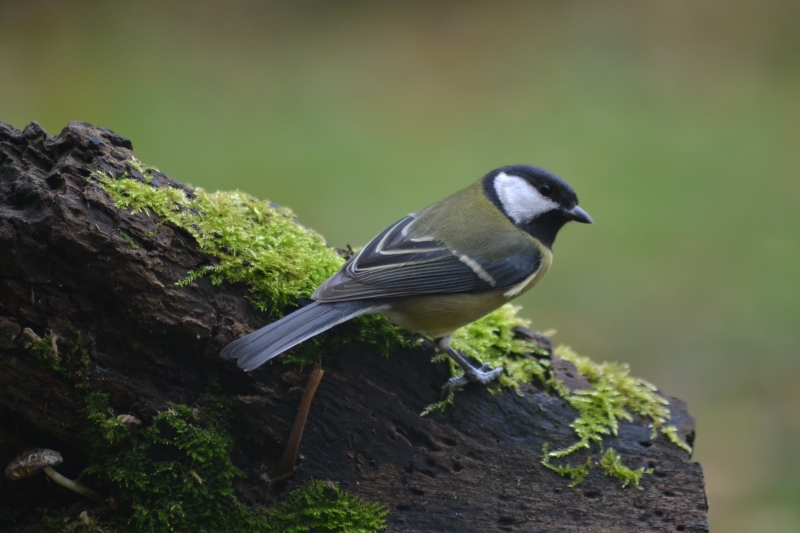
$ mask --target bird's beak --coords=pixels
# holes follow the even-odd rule
[[[574,206],[574,207],[565,211],[570,220],[573,220],[577,222],[588,224],[592,224],[593,221],[589,214],[577,205]]]

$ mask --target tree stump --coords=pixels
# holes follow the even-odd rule
[[[64,454],[63,473],[75,477],[85,465],[86,454],[79,436],[84,422],[70,386],[46,369],[24,345],[23,328],[69,340],[79,331],[89,356],[90,386],[107,394],[115,414],[132,414],[146,425],[172,402],[192,406],[206,391],[212,374],[232,401],[236,427],[249,438],[236,438],[230,457],[245,474],[236,487],[242,502],[265,490],[264,474],[280,460],[301,396],[304,375],[277,361],[248,375],[217,356],[223,346],[264,323],[249,303],[247,286],[198,280],[186,286],[175,286],[189,271],[210,262],[189,233],[148,216],[119,210],[110,196],[88,178],[93,171],[133,175],[131,142],[109,130],[74,121],[53,138],[34,122],[22,131],[0,122],[0,460],[5,464],[26,448],[51,447]],[[447,364],[431,362],[434,345],[426,343],[381,357],[369,346],[353,345],[327,367],[309,414],[294,478],[275,489],[279,493],[309,479],[334,481],[352,494],[388,507],[387,531],[454,532],[514,531],[571,532],[708,531],[702,468],[662,435],[652,439],[645,420],[621,424],[619,434],[606,440],[631,468],[653,468],[653,474],[643,476],[640,491],[594,470],[576,487],[540,463],[543,444],[564,448],[577,440],[570,426],[577,413],[566,401],[530,385],[493,395],[482,386],[468,385],[445,411],[420,418],[420,411],[439,399],[439,389],[449,376]],[[81,499],[39,479],[26,483],[0,481],[0,509],[67,508]],[[672,420],[683,439],[694,433],[693,422],[683,402],[670,398]],[[191,188],[156,172],[152,186],[178,188],[191,193]],[[600,450],[579,451],[568,458],[573,465],[599,455]],[[555,368],[569,385],[570,364]]]

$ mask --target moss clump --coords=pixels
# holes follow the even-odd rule
[[[515,327],[530,328],[531,322],[516,315],[522,307],[506,304],[488,315],[458,330],[453,336],[453,346],[458,350],[481,361],[490,363],[494,368],[501,367],[506,371],[497,379],[502,386],[518,388],[520,383],[531,383],[535,379],[542,383],[547,382],[549,363],[546,359],[540,359],[530,356],[535,355],[542,357],[547,355],[536,343],[522,338],[513,331]]]
[[[102,488],[112,495],[119,507],[111,524],[117,532],[209,532],[241,533],[250,532],[279,533],[319,531],[373,533],[383,529],[387,510],[379,504],[370,504],[348,494],[332,484],[312,481],[290,493],[285,502],[269,509],[261,507],[250,508],[236,501],[233,481],[243,475],[229,460],[231,441],[228,433],[217,424],[204,427],[202,411],[176,404],[157,415],[150,426],[132,432],[111,414],[105,394],[94,392],[87,399],[96,459],[83,473],[98,476]]]
[[[190,233],[197,241],[201,250],[217,259],[216,263],[190,272],[184,284],[207,275],[215,285],[224,281],[246,283],[251,286],[253,304],[260,310],[268,313],[274,318],[287,306],[295,305],[299,299],[308,298],[316,287],[340,268],[344,260],[327,246],[321,236],[297,223],[291,211],[238,191],[209,193],[197,187],[190,196],[182,190],[170,187],[156,188],[147,180],[143,183],[124,175],[117,179],[102,173],[95,173],[92,177],[111,195],[121,209],[129,209],[133,212],[160,216],[162,223],[169,223]],[[134,160],[132,165],[142,171],[148,179],[151,171]]]
[[[636,414],[649,418],[652,422],[653,431],[656,432],[670,417],[667,400],[658,394],[656,387],[644,380],[630,376],[629,365],[617,363],[597,363],[586,357],[580,356],[567,347],[561,346],[556,349],[555,354],[575,365],[579,373],[587,378],[592,388],[584,390],[577,390],[566,395],[566,400],[578,411],[579,416],[571,425],[580,440],[573,445],[564,449],[550,452],[551,456],[562,457],[582,448],[589,448],[592,441],[601,445],[604,435],[617,435],[619,420],[632,421],[632,414]]]
[[[82,517],[71,523],[69,531],[81,532],[134,533],[145,531],[152,533],[278,533],[316,531],[338,533],[360,532],[373,533],[383,530],[387,510],[379,504],[370,504],[348,494],[332,484],[312,481],[291,492],[286,501],[271,508],[246,506],[236,500],[234,482],[243,475],[230,461],[231,439],[223,424],[211,424],[210,419],[225,419],[224,403],[213,397],[208,398],[208,409],[192,409],[183,405],[173,405],[156,415],[148,427],[132,430],[114,416],[105,394],[93,390],[83,399],[89,424],[85,435],[93,460],[80,476],[97,477],[97,486],[114,502],[113,511],[98,519]],[[30,532],[65,531],[63,517],[55,519],[44,517]]]
[[[231,440],[224,423],[213,425],[200,419],[204,411],[179,405],[171,405],[169,409],[156,415],[150,426],[140,429],[130,429],[114,413],[106,394],[93,389],[89,381],[91,362],[79,331],[71,329],[72,339],[65,339],[68,348],[62,351],[61,364],[54,371],[71,386],[77,404],[81,406],[85,422],[82,437],[89,455],[89,464],[81,475],[92,477],[90,484],[114,502],[113,510],[101,519],[79,518],[65,526],[61,516],[55,523],[46,516],[31,531],[104,531],[121,533],[147,531],[152,533],[171,532],[236,532],[267,531],[265,510],[246,508],[234,498],[233,480],[243,475],[232,464],[229,457]],[[214,418],[224,418],[222,411],[225,405],[213,396],[205,399],[207,413]],[[39,344],[50,344],[44,338]]]
[[[131,432],[116,418],[111,415],[104,395],[94,392],[88,402],[96,439],[101,443],[96,447],[95,462],[83,473],[97,476],[119,506],[112,524],[117,532],[243,533],[248,532],[279,533],[319,531],[372,533],[384,529],[384,517],[388,512],[382,505],[365,503],[330,484],[312,481],[290,493],[285,502],[272,508],[248,507],[236,500],[233,481],[243,475],[229,460],[230,436],[218,426],[203,427],[201,413],[186,406],[174,405],[157,415],[149,427]]]
[[[243,475],[229,460],[230,437],[217,427],[201,427],[198,413],[185,406],[175,405],[157,415],[150,426],[130,432],[121,421],[112,416],[102,393],[94,393],[88,398],[89,416],[92,423],[93,461],[84,473],[98,476],[101,488],[112,495],[120,507],[118,528],[133,531],[164,532],[177,531],[194,532],[253,531],[263,519],[236,501],[234,495],[233,480]]]
[[[617,454],[613,448],[607,448],[598,464],[601,470],[606,476],[613,477],[619,480],[623,488],[629,485],[641,490],[640,481],[642,477],[645,473],[652,474],[653,469],[640,468],[633,470],[625,466],[621,462],[621,457]]]
[[[502,367],[505,372],[499,376],[498,383],[503,387],[518,389],[521,383],[530,383],[535,381],[547,385],[552,384],[548,370],[550,365],[545,351],[535,343],[521,337],[514,332],[514,328],[519,327],[529,328],[531,322],[516,315],[521,307],[506,304],[500,308],[455,332],[452,342],[453,348],[482,362],[488,362],[493,368]],[[454,392],[450,392],[442,401],[429,405],[421,412],[422,417],[436,411],[442,411],[454,402]],[[453,360],[445,354],[438,354],[433,361],[446,361],[450,366],[451,376],[461,375],[461,370]]]
[[[325,532],[369,533],[380,531],[385,528],[384,518],[389,512],[381,505],[367,503],[356,497],[351,497],[331,482],[311,481],[301,488],[292,492],[284,503],[270,510],[268,521],[274,531],[284,533]]]

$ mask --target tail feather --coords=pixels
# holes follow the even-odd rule
[[[223,359],[236,360],[239,367],[247,371],[251,371],[298,344],[343,322],[374,310],[377,306],[366,301],[351,301],[347,302],[327,303],[315,302],[294,312],[273,323],[230,343],[219,353]]]

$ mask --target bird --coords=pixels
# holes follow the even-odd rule
[[[578,198],[571,186],[553,173],[536,166],[512,165],[493,170],[472,185],[403,218],[388,227],[348,260],[339,271],[320,285],[312,295],[312,303],[225,346],[219,355],[224,359],[235,360],[244,371],[251,371],[302,342],[354,317],[367,314],[380,314],[399,327],[434,340],[440,350],[452,358],[463,371],[463,375],[452,378],[442,387],[445,392],[472,382],[489,384],[503,372],[501,367],[493,368],[487,363],[477,366],[451,346],[452,335],[458,329],[486,315],[534,287],[548,271],[552,263],[552,247],[559,230],[570,221],[592,224],[593,220],[578,204]]]

